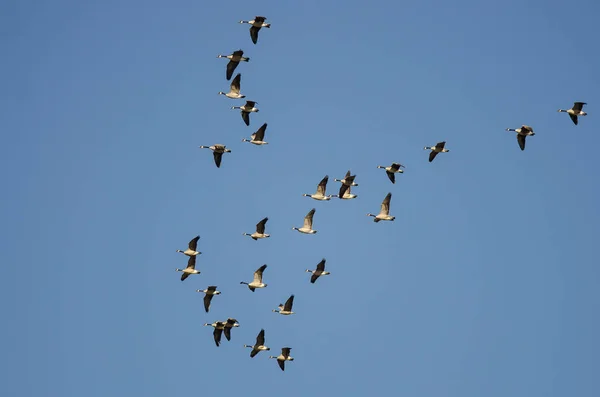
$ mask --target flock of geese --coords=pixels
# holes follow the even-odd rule
[[[355,181],[356,176],[349,169],[343,179],[333,179],[341,183],[338,194],[327,195],[326,191],[329,176],[325,175],[318,184],[315,193],[304,193],[303,196],[319,201],[329,201],[333,197],[345,200],[355,199],[357,195],[352,193],[351,188],[359,186]],[[176,250],[188,257],[187,268],[175,270],[182,272],[181,281],[186,280],[190,275],[201,273],[196,268],[196,257],[202,253],[197,248],[200,236],[196,236],[190,241],[186,250]],[[232,329],[241,326],[235,318],[229,318],[224,321],[218,321],[203,324],[214,328],[213,335],[216,346],[220,346],[222,334],[230,341]],[[218,55],[218,58],[225,58],[229,60],[226,67],[226,79],[230,81],[240,62],[249,62],[250,58],[244,56],[244,51],[240,49],[229,55]],[[375,218],[374,222],[395,221],[395,216],[390,215],[390,203],[392,196],[391,192],[384,197],[378,214],[369,213],[365,215]],[[238,22],[244,24],[250,24],[250,36],[253,43],[257,44],[259,31],[263,28],[271,28],[270,23],[265,23],[266,17],[257,16],[252,20]],[[254,272],[252,282],[241,281],[240,284],[245,284],[251,292],[268,286],[263,280],[263,274],[267,267],[265,263]],[[243,344],[247,348],[251,348],[250,357],[255,357],[259,352],[272,350],[265,343],[265,330],[261,328],[253,345]],[[535,135],[533,128],[528,125],[523,125],[519,128],[506,128],[506,131],[515,132],[520,149],[525,150],[526,137]],[[250,126],[250,114],[258,112],[257,102],[248,100],[241,106],[232,106],[232,109],[239,109],[245,125]],[[218,92],[230,99],[242,99],[247,97],[241,93],[241,75],[239,72],[231,82],[229,92]],[[316,234],[317,230],[313,229],[313,218],[316,211],[314,207],[306,214],[302,227],[292,227],[292,229],[304,234]],[[395,162],[388,166],[378,164],[377,168],[384,169],[391,183],[395,184],[397,174],[404,174],[404,165]],[[578,117],[588,115],[583,110],[584,102],[575,102],[571,109],[561,109],[557,111],[567,113],[574,124],[578,125]],[[215,165],[220,168],[223,154],[232,152],[223,144],[216,144],[209,146],[200,146],[200,148],[210,149],[213,153]],[[267,216],[257,223],[254,232],[242,234],[257,240],[271,237],[266,231]],[[264,123],[249,139],[245,138],[241,141],[256,145],[266,145],[265,134],[268,123]],[[222,293],[214,286],[209,286],[205,289],[197,289],[196,291],[204,294],[204,309],[208,314],[213,297]],[[281,370],[285,371],[285,362],[295,360],[290,354],[291,347],[282,347],[280,355],[268,357],[276,360]],[[315,270],[306,269],[311,275],[310,282],[314,284],[319,277],[331,274],[325,270],[326,259],[322,259],[316,266]],[[423,150],[429,150],[429,162],[433,161],[439,153],[449,153],[444,140],[433,146],[425,146]],[[272,311],[283,315],[293,315],[294,294]]]

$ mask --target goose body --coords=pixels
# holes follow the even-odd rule
[[[291,295],[285,303],[286,304],[280,304],[278,307],[278,311],[277,309],[273,309],[273,311],[282,315],[288,315],[295,314],[292,310],[293,303],[294,299],[294,295]]]
[[[188,260],[188,263],[186,268],[185,269],[181,269],[177,268],[176,271],[184,273],[181,276],[181,281],[183,281],[191,274],[199,274],[200,272],[201,271],[195,269],[196,261],[196,256],[190,256]]]
[[[301,233],[308,234],[316,234],[317,232],[318,231],[312,229],[313,221],[313,217],[315,212],[315,208],[312,208],[307,214],[304,219],[304,222],[303,227],[299,228],[296,227],[292,227],[292,230],[296,230]]]
[[[188,256],[194,256],[199,255],[202,253],[198,251],[197,250],[197,244],[200,238],[200,236],[196,236],[188,243],[188,247],[185,251],[181,250],[176,250],[176,251]]]
[[[255,357],[259,352],[264,351],[269,351],[270,349],[269,347],[265,345],[265,332],[263,328],[259,333],[256,338],[256,343],[253,345],[248,345],[244,344],[244,347],[251,348],[252,348],[250,355],[251,358]]]
[[[439,152],[440,153],[445,153],[449,152],[449,150],[445,148],[446,141],[441,141],[443,142],[439,142],[434,146],[428,147],[424,147],[424,150],[431,150],[431,152],[429,155],[429,162],[432,162]]]
[[[326,259],[324,257],[317,265],[317,266],[316,270],[312,270],[308,269],[305,271],[312,274],[310,281],[313,285],[320,276],[328,275],[331,273],[329,272],[324,270],[325,268]]]
[[[521,127],[516,129],[506,128],[506,131],[516,132],[517,139],[519,146],[522,151],[525,150],[526,141],[526,137],[535,135],[535,131],[534,133],[532,126],[522,125]]]
[[[394,184],[395,184],[395,173],[401,173],[405,172],[400,168],[403,168],[404,166],[398,163],[393,163],[389,166],[384,166],[380,165],[376,168],[381,168],[385,170],[388,177],[390,181]]]
[[[251,144],[258,145],[265,145],[269,143],[265,141],[264,140],[264,136],[266,131],[267,125],[267,123],[264,123],[256,132],[251,135],[251,139],[245,139],[247,138],[242,139],[242,142],[250,142]]]
[[[326,175],[319,183],[317,187],[316,193],[312,194],[303,194],[304,197],[310,197],[315,200],[322,201],[326,201],[330,200],[332,196],[331,195],[327,196],[326,193],[326,187],[328,180],[328,175]]]
[[[218,169],[219,168],[220,168],[223,153],[230,153],[231,149],[226,148],[226,146],[221,144],[214,144],[216,145],[208,146],[199,146],[199,148],[204,148],[212,150],[213,152],[214,161]]]
[[[285,362],[288,361],[294,361],[294,358],[290,356],[291,347],[285,347],[281,349],[283,350],[279,356],[269,356],[270,359],[276,359],[281,370],[284,371],[285,369]]]
[[[205,311],[208,313],[213,296],[221,294],[221,292],[217,290],[217,286],[209,286],[208,288],[203,290],[197,289],[196,291],[200,293],[205,293],[205,295],[203,300]]]
[[[227,80],[230,80],[235,70],[241,61],[247,62],[251,59],[243,56],[244,53],[242,49],[235,51],[229,55],[218,55],[217,58],[223,58],[230,59],[226,67],[226,76]]]
[[[578,116],[585,116],[588,114],[582,110],[583,106],[587,104],[584,102],[574,102],[574,104],[572,108],[567,110],[563,109],[559,109],[558,112],[566,112],[570,117],[574,124],[577,125],[578,123]]]
[[[379,214],[376,215],[369,213],[366,215],[374,217],[374,222],[385,221],[393,221],[395,220],[395,216],[390,216],[389,214],[389,210],[392,193],[388,193],[384,199],[381,205],[381,209]]]
[[[344,191],[343,195],[341,196],[338,194],[330,196],[342,199],[347,200],[353,199],[357,197],[357,195],[351,193],[351,187],[349,186],[348,185],[346,190],[346,188],[343,189]],[[341,191],[344,186],[343,184],[340,188]]]
[[[261,28],[271,28],[271,23],[265,23],[266,17],[262,16],[257,16],[252,20],[246,21],[242,20],[238,23],[245,24],[249,24],[251,25],[250,29],[250,33],[251,39],[254,44],[257,44],[258,38],[258,33]]]
[[[221,91],[220,90],[219,95],[223,95],[229,98],[234,99],[240,99],[245,98],[245,95],[241,94],[240,92],[241,74],[238,73],[230,85],[230,91],[226,93]]]
[[[241,106],[232,106],[232,109],[240,109],[240,112],[243,120],[246,125],[249,126],[250,122],[249,114],[253,112],[259,112],[259,109],[254,106],[258,103],[254,101],[246,101],[246,104]]]
[[[270,237],[270,234],[265,233],[266,224],[268,220],[268,217],[264,217],[259,223],[257,223],[255,232],[251,234],[247,233],[243,233],[243,235],[245,235],[250,236],[253,240],[257,241],[259,239],[266,238]]]
[[[263,283],[263,273],[267,266],[268,265],[264,264],[254,272],[253,281],[249,283],[244,281],[240,282],[240,284],[244,284],[248,286],[249,289],[253,292],[258,288],[263,288],[267,287],[267,284]]]

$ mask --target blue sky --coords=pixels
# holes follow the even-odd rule
[[[1,297],[3,314],[0,394],[8,396],[184,396],[232,391],[254,396],[286,390],[287,396],[392,394],[402,396],[599,396],[597,368],[600,299],[597,248],[600,218],[595,149],[598,145],[600,56],[596,50],[598,3],[584,0],[574,4],[554,1],[348,2],[214,1],[8,1],[0,16],[2,54],[0,102],[2,129],[3,218]],[[232,106],[243,103],[216,94],[228,89],[224,60],[215,57],[242,48],[252,61],[239,65],[243,93],[260,105],[248,128]],[[317,202],[301,195],[314,192],[321,177],[329,175],[328,193],[334,193],[348,168],[357,175],[356,200]],[[282,373],[265,351],[251,360],[243,344],[251,344],[262,327],[272,354],[289,345],[296,360]],[[175,251],[200,234],[199,274],[181,282],[175,268],[185,266],[186,258]],[[241,324],[219,348],[213,344],[212,329],[201,324],[235,316]],[[265,14],[273,28],[260,31],[258,46],[251,43],[247,26],[236,22]],[[374,223],[365,213],[376,212],[385,194],[392,192],[391,212],[397,221]],[[576,126],[556,109],[570,107],[574,101],[586,101],[589,114]],[[254,270],[266,262],[265,289],[252,293],[238,282],[250,280]],[[270,239],[256,242],[241,235],[267,215]],[[216,284],[223,293],[213,299],[211,313],[204,313],[197,289]],[[514,134],[503,130],[531,124],[537,133],[520,152]],[[210,152],[197,147],[222,142],[232,149],[217,170]],[[395,161],[407,165],[394,186],[377,166]],[[291,231],[314,206],[316,236]],[[240,142],[266,121],[268,126],[264,148]],[[310,285],[306,268],[314,268],[323,257],[331,274]],[[451,151],[428,163],[425,147],[443,140]],[[293,317],[270,312],[292,293],[296,295]]]

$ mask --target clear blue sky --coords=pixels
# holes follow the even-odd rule
[[[3,188],[0,293],[3,317],[0,395],[7,396],[184,396],[233,392],[248,395],[371,395],[479,397],[600,396],[598,369],[600,319],[598,240],[600,229],[597,147],[600,143],[599,55],[597,48],[599,4],[590,0],[573,3],[546,1],[293,2],[275,1],[7,1],[3,2],[0,23],[2,88],[0,92]],[[226,60],[215,58],[241,48],[252,61],[239,65],[243,92],[261,108],[247,128],[233,106],[243,103],[216,94],[230,86],[225,79]],[[318,202],[305,197],[327,173],[330,177],[328,193],[335,193],[347,169],[357,174],[357,200]],[[295,358],[282,373],[266,351],[251,360],[243,344],[251,344],[262,327],[272,355],[289,345]],[[174,251],[201,234],[198,274],[182,283],[174,269],[186,265],[186,257]],[[241,324],[217,349],[206,323],[235,316]],[[237,21],[265,14],[273,28],[261,30],[258,45],[251,44],[247,26]],[[267,288],[253,293],[239,283],[265,262]],[[393,192],[391,211],[397,221],[374,223],[365,213],[377,212],[385,194]],[[586,101],[588,114],[576,128],[559,108],[569,108],[574,101]],[[241,235],[267,215],[270,239],[256,242]],[[513,134],[503,130],[531,124],[536,132],[522,153]],[[306,270],[324,257],[332,274],[311,285]],[[217,170],[210,152],[197,146],[223,143],[232,149]],[[394,161],[407,165],[394,186],[377,166]],[[314,206],[316,236],[291,231]],[[215,284],[221,292],[206,315],[198,289]],[[445,139],[450,150],[429,164],[423,147]],[[240,142],[267,121],[266,147]],[[296,295],[293,317],[270,312],[292,293]]]

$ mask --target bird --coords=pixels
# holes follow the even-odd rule
[[[380,165],[376,167],[385,169],[387,175],[390,180],[394,185],[395,183],[395,173],[401,173],[405,172],[400,168],[404,168],[404,166],[398,163],[393,162],[390,166],[384,166]]]
[[[564,112],[568,113],[571,119],[576,126],[578,123],[578,116],[585,116],[588,114],[582,110],[583,106],[587,104],[584,102],[574,102],[574,104],[572,108],[567,110],[561,109],[558,110],[558,112]]]
[[[351,193],[351,187],[347,185],[347,189],[342,196],[335,194],[337,195],[333,195],[330,197],[334,197],[347,200],[356,198],[358,196],[356,195]],[[345,185],[342,185],[340,188],[341,191],[342,189]]]
[[[314,214],[315,212],[315,208],[312,208],[307,214],[304,219],[304,222],[303,227],[299,228],[295,227],[292,227],[292,230],[296,230],[301,233],[308,234],[316,234],[317,232],[318,231],[312,229],[313,219]]]
[[[250,142],[251,144],[258,145],[265,145],[269,143],[265,141],[264,140],[264,136],[266,131],[267,125],[267,123],[264,123],[256,132],[251,135],[251,139],[245,139],[247,138],[242,139],[242,142]]]
[[[267,287],[267,284],[263,283],[262,279],[264,270],[268,267],[264,264],[254,272],[254,274],[253,281],[249,283],[243,281],[239,283],[242,284],[246,284],[251,291],[254,292],[256,288],[263,288]]]
[[[196,260],[196,256],[190,256],[188,260],[187,268],[183,269],[177,269],[175,270],[183,273],[181,276],[181,281],[183,281],[191,274],[199,274],[200,272],[201,271],[195,269]]]
[[[315,200],[322,201],[326,201],[330,200],[332,196],[330,195],[326,195],[326,187],[328,180],[328,175],[326,175],[319,183],[315,194],[303,194],[304,197],[310,197]]]
[[[233,318],[228,318],[224,323],[224,327],[223,331],[227,340],[230,341],[231,339],[231,329],[234,327],[239,327],[239,324],[237,320]]]
[[[219,95],[223,95],[229,98],[234,99],[240,99],[245,98],[245,95],[241,94],[240,91],[241,74],[239,73],[238,73],[231,83],[230,86],[230,91],[226,93],[221,91],[220,90]]]
[[[517,134],[517,140],[520,148],[523,152],[525,150],[526,138],[527,136],[531,136],[535,135],[535,131],[534,133],[532,126],[522,125],[521,127],[516,129],[506,128],[506,131],[510,131],[518,133]]]
[[[431,152],[429,155],[429,162],[432,162],[437,155],[437,154],[441,152],[444,153],[449,152],[449,150],[445,148],[445,141],[441,142],[438,142],[435,146],[429,147],[424,147],[424,150],[431,150]]]
[[[314,270],[306,269],[306,272],[312,273],[311,277],[310,282],[314,284],[317,279],[321,276],[330,274],[330,272],[324,270],[325,268],[326,259],[324,257],[317,265],[317,266],[316,270]]]
[[[256,343],[253,345],[248,345],[244,344],[244,347],[252,348],[250,355],[251,358],[255,357],[259,352],[264,351],[269,351],[270,349],[269,347],[265,345],[265,330],[263,329],[262,328],[256,338]]]
[[[194,256],[199,255],[202,253],[198,251],[197,250],[197,244],[200,238],[200,236],[196,236],[188,243],[188,247],[185,251],[177,249],[176,251],[188,256]]]
[[[381,209],[379,214],[376,215],[369,213],[366,215],[374,217],[374,222],[385,221],[393,221],[395,220],[395,216],[390,216],[389,213],[389,209],[392,193],[388,193],[384,199],[381,205]]]
[[[218,169],[220,167],[223,153],[230,153],[231,149],[226,148],[226,146],[221,144],[214,144],[216,145],[208,146],[199,146],[199,148],[206,148],[212,150],[213,152],[214,161]]]
[[[294,295],[292,294],[285,303],[286,304],[279,304],[278,308],[279,310],[274,309],[271,311],[278,313],[282,315],[288,315],[295,314],[292,310],[293,303],[294,299]]]
[[[219,291],[217,291],[217,286],[209,286],[208,288],[203,290],[199,289],[196,290],[196,292],[203,293],[205,293],[204,300],[203,298],[205,310],[208,314],[211,302],[211,301],[214,295],[219,295],[222,293]]]
[[[256,224],[256,230],[255,232],[251,234],[247,233],[243,233],[243,235],[245,235],[250,236],[253,240],[257,241],[259,239],[266,238],[270,237],[270,234],[265,233],[265,227],[267,222],[269,218],[265,216],[260,222]]]
[[[266,17],[262,16],[256,16],[254,20],[246,21],[242,20],[238,23],[243,24],[251,24],[250,31],[251,40],[255,44],[257,44],[258,38],[258,33],[262,27],[267,28],[271,27],[271,23],[265,23]]]
[[[240,109],[240,112],[243,120],[246,125],[249,126],[250,122],[249,115],[251,112],[259,112],[259,109],[254,106],[259,103],[253,101],[246,101],[246,104],[241,106],[232,106],[231,110],[232,109]]]
[[[217,347],[220,345],[221,338],[223,331],[225,328],[225,322],[219,321],[215,321],[217,322],[209,323],[205,323],[204,326],[211,326],[214,328],[213,335],[215,343]]]
[[[241,61],[247,62],[251,59],[243,56],[244,51],[240,49],[236,51],[229,55],[218,55],[217,58],[226,58],[230,60],[227,65],[226,70],[226,76],[227,80],[230,80],[235,70]]]
[[[285,369],[285,361],[294,361],[294,358],[290,356],[291,347],[283,347],[282,350],[281,354],[278,356],[269,356],[270,359],[277,359],[278,364],[282,371],[286,370]]]
[[[344,178],[345,179],[339,179],[335,178],[334,181],[341,182],[342,184],[340,187],[339,194],[338,192],[338,197],[343,197],[346,191],[351,186],[357,186],[359,185],[354,182],[356,175],[351,175],[351,172],[352,171],[348,170]]]

